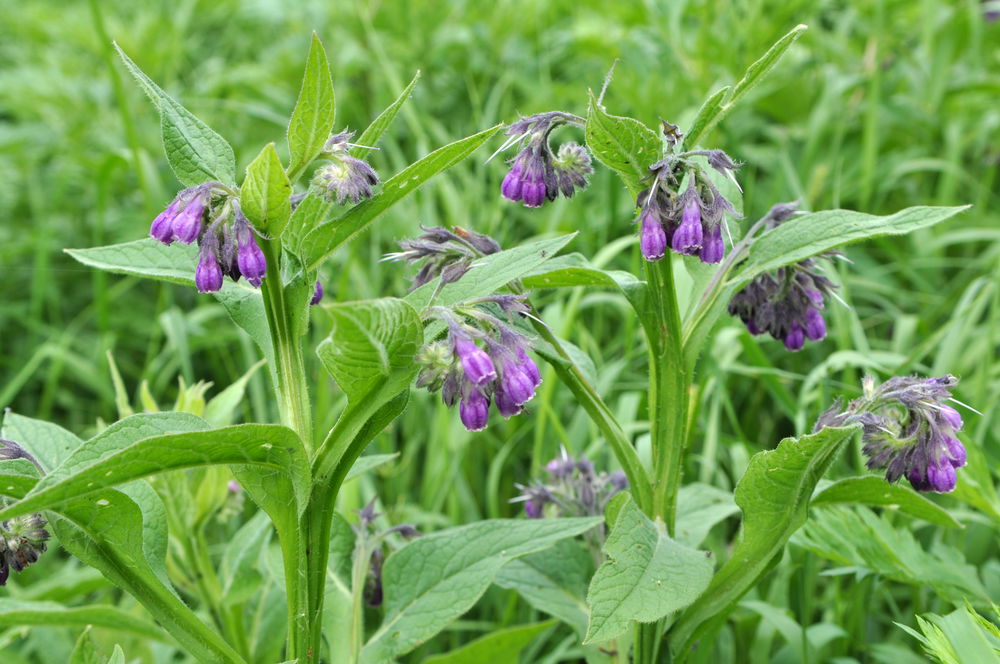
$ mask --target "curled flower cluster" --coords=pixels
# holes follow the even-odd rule
[[[457,280],[467,271],[474,259],[501,251],[500,245],[491,237],[456,226],[450,231],[441,227],[420,227],[425,233],[414,240],[404,240],[398,243],[402,251],[387,254],[382,260],[405,261],[412,264],[425,261],[419,272],[413,278],[412,288],[417,288],[441,276],[446,283]]]
[[[491,315],[480,311],[475,312],[476,327],[458,321],[450,312],[443,311],[439,314],[447,321],[449,330],[447,340],[433,342],[422,349],[416,359],[423,367],[416,384],[433,392],[440,390],[443,402],[450,407],[458,403],[462,423],[469,431],[481,431],[487,426],[491,401],[503,417],[509,418],[522,412],[526,403],[532,399],[541,380],[539,369],[527,352],[530,347],[527,337]],[[519,308],[519,299],[505,296],[487,299],[510,312]]]
[[[860,422],[863,427],[863,451],[868,458],[867,467],[874,470],[885,470],[886,481],[893,482],[905,476],[914,489],[923,492],[951,492],[957,484],[956,469],[966,465],[966,450],[956,435],[963,425],[962,417],[947,401],[952,400],[951,390],[959,380],[950,374],[937,378],[895,377],[877,386],[871,377],[866,377],[863,384],[863,396],[849,404],[842,413],[838,404],[820,418],[816,428]]]
[[[720,262],[725,254],[723,227],[725,215],[737,216],[734,208],[692,157],[704,156],[709,166],[730,177],[738,165],[720,150],[688,152],[670,156],[649,166],[653,184],[638,196],[640,235],[640,250],[645,259],[652,262],[662,259],[668,247],[675,252],[683,255],[698,256],[702,262],[712,264]],[[686,179],[687,186],[679,190]]]
[[[759,275],[733,296],[728,306],[729,313],[740,318],[753,336],[768,333],[775,339],[782,341],[788,350],[799,351],[807,340],[817,341],[825,338],[827,330],[822,312],[825,307],[825,299],[833,294],[836,284],[818,272],[817,258],[842,257],[838,252],[830,251],[815,257]],[[775,206],[761,221],[768,228],[772,228],[793,215],[796,210],[795,204],[783,203]]]
[[[37,561],[46,550],[46,543],[50,534],[45,530],[46,522],[41,514],[32,514],[27,516],[16,517],[0,523],[0,586],[5,585],[11,569],[18,573]]]
[[[242,212],[234,195],[218,182],[208,182],[181,191],[170,205],[153,220],[150,231],[151,236],[169,246],[175,239],[187,244],[198,241],[199,255],[195,273],[195,283],[200,293],[214,292],[221,289],[224,275],[236,282],[241,276],[254,286],[259,287],[266,273],[267,265],[265,257],[257,242],[254,230]]]
[[[510,201],[520,202],[529,207],[540,207],[546,200],[553,201],[560,194],[568,198],[573,196],[577,189],[584,189],[593,170],[589,154],[584,147],[574,142],[563,143],[559,148],[557,154],[553,154],[548,138],[553,129],[564,124],[582,124],[583,119],[561,112],[549,112],[530,116],[510,125],[506,133],[511,138],[501,147],[501,151],[525,140],[526,145],[512,160],[512,167],[501,183],[501,194]]]
[[[379,183],[379,178],[376,172],[367,162],[352,156],[349,151],[351,147],[360,147],[349,142],[354,132],[341,132],[330,137],[319,157],[327,159],[329,163],[317,171],[312,183],[328,201],[343,205],[346,201],[355,204],[372,197],[372,188]]]
[[[603,515],[607,504],[614,495],[629,488],[627,478],[622,471],[596,473],[592,462],[581,456],[578,461],[570,456],[563,450],[561,455],[546,465],[546,471],[550,478],[549,482],[535,481],[528,485],[516,485],[522,492],[514,501],[523,502],[526,515],[530,518],[536,519],[545,517],[547,505],[553,516],[590,516]]]

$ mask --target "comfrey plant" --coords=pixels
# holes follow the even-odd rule
[[[783,36],[737,83],[710,96],[686,131],[665,121],[656,131],[632,118],[611,116],[592,94],[585,116],[559,111],[530,115],[510,125],[502,150],[518,147],[496,197],[533,208],[582,193],[597,161],[618,175],[636,206],[607,221],[625,232],[634,219],[644,275],[602,271],[578,255],[556,255],[573,237],[551,238],[504,250],[492,238],[464,228],[429,227],[386,257],[419,265],[408,295],[361,301],[326,298],[317,274],[323,262],[430,177],[463,160],[504,129],[501,125],[446,145],[383,180],[369,161],[417,79],[361,134],[335,133],[334,97],[325,50],[314,37],[287,133],[287,158],[271,142],[259,152],[239,179],[230,144],[156,85],[122,52],[123,63],[159,111],[166,156],[183,189],[151,223],[149,239],[68,252],[82,263],[106,270],[182,284],[214,297],[258,346],[272,382],[276,423],[231,424],[223,404],[204,402],[205,385],[184,386],[173,411],[161,412],[145,390],[140,415],[121,398],[122,419],[85,441],[60,428],[9,412],[4,419],[0,466],[0,574],[20,570],[43,554],[50,529],[62,547],[134,598],[155,622],[142,621],[140,628],[205,662],[392,662],[425,645],[476,603],[492,584],[516,591],[533,607],[563,620],[589,661],[678,662],[711,650],[712,636],[744,594],[758,583],[803,522],[820,479],[859,430],[869,467],[893,482],[904,476],[917,491],[950,491],[966,459],[960,415],[948,404],[956,379],[893,378],[821,416],[816,430],[752,457],[734,492],[743,527],[722,564],[677,529],[687,444],[699,436],[691,400],[699,358],[727,308],[754,334],[768,333],[792,351],[826,336],[825,308],[836,287],[819,269],[845,243],[928,227],[960,209],[916,207],[883,217],[842,210],[797,214],[795,206],[780,204],[743,232],[737,161],[719,149],[700,146],[710,128],[769,71],[805,27]],[[393,458],[363,452],[404,411],[413,385],[438,393],[468,431],[479,432],[498,416],[528,418],[542,378],[542,359],[590,420],[621,469],[600,472],[574,449],[545,466],[548,479],[520,485],[524,516],[483,521],[419,536],[410,525],[387,523],[371,502],[352,524],[334,508],[343,482]],[[579,286],[615,288],[633,307],[648,349],[648,444],[643,451],[603,400],[574,346],[551,330],[533,304],[539,290]],[[312,305],[332,327],[314,353],[343,393],[343,407],[330,430],[318,431],[303,343]],[[233,521],[235,495],[258,511],[225,542],[209,547],[207,524]],[[683,308],[674,277],[689,271],[694,291]],[[583,132],[585,143],[551,144],[555,131]],[[277,534],[282,570],[272,575],[278,551],[267,547],[272,530]],[[247,380],[224,391],[238,401]],[[136,616],[101,606],[132,625]]]

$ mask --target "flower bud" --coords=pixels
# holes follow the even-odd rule
[[[477,346],[474,341],[463,333],[454,334],[453,351],[460,360],[466,379],[476,386],[482,386],[495,379],[497,375],[495,367],[489,355]]]
[[[319,304],[322,299],[324,294],[324,290],[321,282],[317,280],[315,283],[314,292],[310,300],[310,305],[314,306]]]
[[[252,230],[248,223],[244,221],[241,224],[238,220],[238,226],[236,230],[237,246],[237,262],[240,273],[255,287],[259,287],[267,270],[266,259],[255,238]]]
[[[470,431],[480,431],[486,428],[488,421],[488,416],[489,400],[479,389],[471,388],[464,394],[460,404],[460,418],[464,426]]]
[[[151,224],[150,235],[164,244],[169,245],[174,241],[174,234],[173,223],[181,203],[179,197],[173,200],[164,211],[159,214]]]
[[[196,240],[201,232],[203,219],[206,207],[207,194],[199,190],[176,216],[173,221],[173,230],[177,239],[186,244],[190,244]]]
[[[715,264],[720,262],[724,256],[725,251],[725,247],[722,235],[722,223],[711,226],[705,236],[699,255],[701,262],[708,264]]]

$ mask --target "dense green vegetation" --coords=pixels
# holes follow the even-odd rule
[[[951,613],[969,600],[983,615],[1000,593],[1000,502],[997,498],[1000,308],[1000,22],[988,23],[975,0],[608,3],[595,1],[313,2],[89,2],[34,2],[8,7],[0,34],[0,253],[4,296],[0,301],[0,405],[88,436],[126,410],[112,380],[112,356],[134,410],[141,410],[140,385],[164,408],[178,397],[178,386],[211,380],[210,396],[234,382],[258,360],[258,352],[212,299],[184,288],[93,271],[61,252],[145,237],[150,221],[176,193],[176,180],[162,159],[157,119],[114,56],[114,39],[142,68],[231,141],[242,169],[264,142],[281,138],[298,88],[308,34],[315,29],[328,47],[337,95],[337,127],[362,128],[421,71],[413,96],[370,160],[380,174],[390,174],[437,146],[522,115],[559,108],[581,113],[616,58],[621,58],[604,101],[611,112],[687,124],[708,92],[731,82],[771,43],[799,22],[811,26],[772,75],[715,130],[709,142],[741,161],[745,217],[753,221],[777,201],[798,200],[807,210],[840,207],[880,214],[913,205],[974,205],[970,210],[934,228],[851,247],[833,277],[847,306],[831,307],[828,339],[791,355],[777,342],[749,336],[735,320],[716,336],[703,367],[689,477],[730,491],[753,453],[806,431],[837,394],[856,396],[862,375],[954,374],[963,378],[955,396],[983,413],[965,417],[970,464],[953,495],[933,498],[964,526],[951,529],[889,511],[819,506],[765,584],[745,600],[720,638],[719,662],[919,662],[920,642],[893,623],[919,629],[917,615]],[[549,374],[529,413],[472,435],[433,396],[414,392],[408,411],[372,445],[375,452],[401,452],[398,460],[347,486],[341,507],[358,508],[376,493],[393,523],[412,522],[424,531],[520,513],[508,500],[563,447],[610,470],[614,457],[568,391]],[[585,192],[535,211],[499,201],[502,160],[484,164],[500,139],[432,181],[321,268],[327,292],[349,300],[405,294],[412,269],[378,260],[422,225],[464,226],[494,236],[503,246],[578,231],[571,247],[603,266],[639,270],[630,198],[614,175],[600,168]],[[632,438],[647,436],[643,333],[624,314],[624,299],[603,290],[540,292],[543,319],[593,357],[602,393]],[[117,602],[122,596],[96,574],[50,554],[0,595],[68,602],[82,596]],[[417,662],[488,632],[540,617],[512,592],[494,586],[462,622],[407,657]],[[11,662],[66,662],[78,629],[36,627],[0,632],[0,646]],[[523,655],[523,661],[574,661],[576,640],[554,629]],[[245,421],[274,421],[263,371],[252,377],[241,413]],[[118,641],[132,661],[154,661],[160,647],[96,627],[94,636],[107,651]],[[343,396],[310,357],[318,412],[334,415]],[[716,527],[707,543],[721,551],[737,526],[732,518]],[[232,514],[211,531],[211,544],[224,544],[239,522]],[[837,461],[844,475],[864,470],[858,445]],[[316,309],[312,334],[319,340],[330,328],[326,314]]]

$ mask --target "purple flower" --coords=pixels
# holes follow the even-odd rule
[[[0,587],[6,584],[10,570],[19,572],[37,561],[47,548],[46,542],[50,536],[45,527],[47,523],[41,514],[36,513],[12,518],[0,524]]]
[[[213,187],[219,183],[208,182],[201,185],[181,190],[167,208],[157,216],[151,224],[150,235],[161,242],[168,245],[176,239],[187,244],[194,242],[201,235],[202,224]]]
[[[497,375],[494,365],[489,355],[477,346],[473,340],[466,334],[456,327],[453,331],[453,352],[460,360],[466,379],[477,387],[482,386],[494,380]]]
[[[505,149],[525,140],[527,145],[511,160],[511,168],[502,181],[501,188],[502,196],[514,202],[520,202],[529,207],[540,207],[546,200],[553,201],[560,193],[565,197],[572,197],[576,190],[587,186],[589,175],[593,172],[590,157],[585,148],[574,142],[569,142],[560,146],[557,155],[553,155],[548,138],[553,129],[565,123],[583,124],[583,119],[560,112],[551,112],[530,116],[510,125],[506,133],[510,138],[500,150]]]
[[[561,145],[556,156],[552,162],[559,192],[566,198],[572,197],[577,189],[584,189],[588,183],[588,178],[593,172],[590,156],[584,147],[574,142],[569,142]]]
[[[517,406],[521,406],[531,400],[535,393],[535,383],[514,359],[507,359],[502,365],[500,384],[500,390]]]
[[[223,272],[218,260],[217,251],[218,242],[214,230],[209,230],[202,239],[199,254],[199,260],[195,274],[195,281],[198,291],[202,293],[218,292],[222,288]]]
[[[151,224],[150,235],[164,244],[169,245],[173,242],[174,236],[173,223],[181,204],[181,200],[179,196],[173,200],[164,211],[159,214]]]
[[[563,449],[558,457],[548,463],[545,468],[552,481],[544,483],[536,480],[527,485],[515,484],[522,493],[511,502],[525,502],[525,510],[529,518],[542,518],[544,505],[554,505],[553,515],[562,516],[601,515],[613,496],[628,488],[628,480],[622,471],[596,473],[593,463],[584,457],[575,459]]]
[[[665,254],[667,243],[667,237],[663,226],[652,212],[646,211],[641,218],[641,230],[640,247],[642,255],[647,261],[654,262],[660,260]]]
[[[861,422],[863,429],[863,451],[868,458],[867,465],[870,469],[885,470],[886,480],[894,482],[905,476],[915,490],[921,491],[948,492],[955,488],[957,479],[955,470],[965,465],[967,454],[956,434],[962,419],[953,408],[943,403],[951,398],[950,389],[958,383],[955,377],[947,375],[939,378],[895,377],[876,387],[872,378],[865,378],[863,396],[850,403],[845,411],[838,413],[839,407],[835,407],[820,417],[816,428]]]
[[[239,271],[247,280],[251,284],[256,287],[260,286],[267,270],[266,259],[255,238],[253,230],[245,220],[237,219],[235,231],[237,244],[237,262]]]
[[[321,282],[317,280],[315,283],[314,293],[313,294],[310,301],[310,305],[318,305],[322,299],[324,294],[324,290]]]
[[[700,254],[703,237],[700,203],[696,195],[688,196],[684,205],[680,225],[674,233],[671,242],[672,249],[678,253],[686,255],[695,255]]]
[[[519,346],[516,352],[517,358],[521,368],[531,381],[535,389],[541,384],[542,380],[537,364],[528,356],[523,346]]]
[[[520,414],[523,410],[523,405],[518,403],[506,392],[502,385],[494,392],[494,402],[498,411],[503,417],[508,418]]]
[[[720,262],[724,256],[725,251],[725,247],[722,235],[722,225],[718,224],[709,228],[705,234],[699,256],[702,262],[708,264],[715,264]]]
[[[196,240],[200,234],[208,196],[207,190],[202,189],[196,192],[190,200],[175,217],[172,224],[175,237],[180,241],[186,244],[190,244]]]
[[[488,417],[489,399],[477,388],[471,388],[464,393],[459,407],[461,420],[465,427],[470,431],[480,431],[486,428],[488,421]]]

